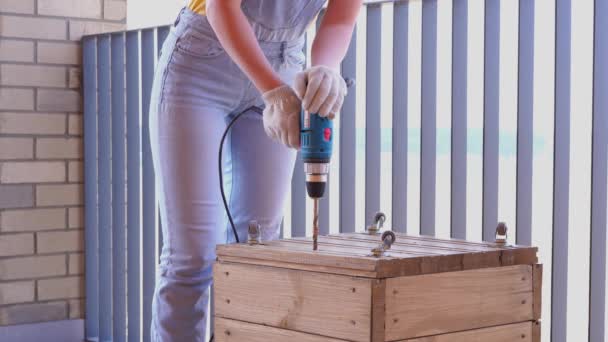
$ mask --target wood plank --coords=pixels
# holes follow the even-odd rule
[[[217,260],[223,262],[227,262],[248,264],[280,268],[316,272],[359,277],[370,278],[377,278],[377,272],[373,271],[365,271],[359,270],[324,266],[288,263],[277,261],[239,257],[223,256]]]
[[[387,279],[386,292],[386,328],[385,339],[389,341],[435,335],[529,320],[533,320],[533,291],[532,266],[528,265],[515,266],[407,277]]]
[[[372,314],[371,319],[372,323],[371,338],[371,342],[384,342],[385,324],[385,318],[386,308],[385,304],[386,292],[386,280],[382,279],[374,280],[372,284]]]
[[[372,281],[368,279],[281,269],[259,266],[233,264],[219,261],[214,268],[215,294],[216,302],[215,317],[234,319],[247,322],[267,325],[284,329],[315,334],[353,341],[368,342],[371,334],[372,290]]]
[[[400,342],[485,342],[489,341],[494,342],[538,342],[541,340],[534,340],[533,334],[534,324],[533,322],[525,322],[521,323],[499,326],[495,327],[442,335],[405,340]]]
[[[302,333],[288,330],[233,320],[221,318],[216,318],[216,329],[215,340],[218,342],[265,342],[269,341],[284,342],[348,342],[345,340],[335,339],[327,337]]]
[[[533,317],[536,321],[541,318],[542,308],[542,286],[543,266],[542,264],[538,264],[533,266]]]
[[[539,342],[541,341],[542,331],[542,325],[541,321],[537,321],[533,323],[532,330],[532,342]]]

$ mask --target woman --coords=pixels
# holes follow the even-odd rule
[[[153,302],[152,339],[158,342],[204,341],[208,302],[216,244],[232,241],[222,202],[218,177],[217,158],[221,136],[228,122],[237,114],[252,106],[264,108],[262,116],[252,111],[243,115],[233,127],[228,139],[223,171],[230,209],[241,242],[246,238],[247,223],[256,219],[262,228],[262,239],[274,239],[278,237],[285,202],[291,180],[296,151],[299,146],[299,115],[301,108],[332,118],[340,111],[347,87],[338,72],[340,63],[346,53],[362,0],[329,0],[323,20],[312,46],[312,67],[305,70],[304,32],[325,4],[324,0],[191,0],[189,6],[183,9],[163,46],[154,81],[149,125],[164,240]]]

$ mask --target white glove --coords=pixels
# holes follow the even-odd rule
[[[318,65],[307,69],[297,74],[295,78],[295,92],[301,100],[305,110],[311,113],[317,113],[321,116],[333,119],[338,112],[340,111],[347,93],[347,86],[342,76],[336,71],[328,67],[322,65]]]
[[[262,98],[265,104],[265,108],[263,112],[263,122],[265,131],[268,136],[273,139],[281,142],[291,148],[298,148],[300,143],[299,139],[300,131],[299,126],[301,106],[301,102],[291,87],[287,85],[283,85],[262,94]]]

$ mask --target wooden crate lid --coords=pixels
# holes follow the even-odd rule
[[[380,245],[380,235],[369,235],[365,233],[345,233],[319,237],[319,249],[313,252],[311,238],[301,238],[285,239],[263,243],[262,245],[235,244],[217,246],[218,262],[234,262],[338,274],[375,278],[385,278],[484,268],[537,263],[537,248],[525,246],[503,245],[492,243],[483,243],[452,239],[442,239],[431,237],[396,234],[397,240],[382,258],[371,256],[371,249]]]

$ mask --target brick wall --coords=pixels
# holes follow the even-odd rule
[[[83,317],[84,278],[83,231],[82,122],[80,86],[80,40],[82,35],[124,29],[126,17],[126,1],[112,0],[0,0],[0,325],[8,325]]]

